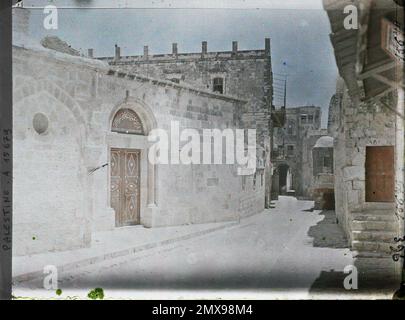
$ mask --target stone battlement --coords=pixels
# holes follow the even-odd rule
[[[110,64],[116,64],[123,65],[127,64],[150,63],[157,63],[179,61],[210,60],[228,60],[233,59],[237,60],[254,59],[264,59],[270,56],[270,38],[265,38],[265,49],[253,50],[238,50],[238,45],[236,41],[232,42],[232,51],[225,51],[207,52],[207,41],[202,41],[202,50],[198,53],[178,53],[177,43],[172,43],[172,53],[150,55],[148,46],[144,46],[144,55],[122,56],[121,53],[121,48],[115,44],[115,55],[107,57],[97,57],[96,59],[108,62]],[[94,49],[88,49],[88,56],[92,58],[94,57]]]

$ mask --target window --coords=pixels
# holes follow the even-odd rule
[[[301,123],[307,123],[307,115],[306,114],[302,114],[301,117]]]
[[[256,177],[257,179],[256,172],[253,177],[253,190],[255,190],[256,186]]]
[[[328,155],[327,155],[323,157],[323,167],[328,168],[332,168],[332,160],[330,156]]]
[[[313,115],[308,115],[308,123],[313,123],[314,117]]]
[[[225,93],[224,92],[224,79],[219,77],[217,77],[213,79],[213,92],[217,92],[221,94]]]

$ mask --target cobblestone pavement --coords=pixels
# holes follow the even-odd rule
[[[288,299],[318,297],[328,297],[317,289],[327,286],[334,288],[343,288],[344,267],[353,264],[352,254],[341,231],[333,218],[333,212],[322,212],[318,210],[311,210],[313,201],[299,201],[292,197],[281,197],[275,204],[275,208],[242,220],[239,224],[204,236],[149,250],[133,256],[109,261],[79,269],[74,272],[59,275],[59,286],[64,291],[62,296],[73,295],[84,296],[91,289],[97,287],[105,288],[106,297],[157,298],[275,298]],[[28,283],[24,283],[13,289],[16,296],[55,296],[55,292],[38,289],[42,286],[43,279]]]

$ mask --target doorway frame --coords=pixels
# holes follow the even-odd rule
[[[109,129],[106,135],[107,155],[107,161],[111,164],[111,150],[115,148],[122,149],[136,149],[140,151],[140,225],[145,227],[152,227],[155,223],[158,214],[157,191],[156,183],[157,179],[157,166],[148,162],[148,152],[151,145],[148,141],[147,138],[151,130],[157,128],[156,120],[151,109],[141,100],[132,97],[128,97],[119,103],[111,110],[109,118]],[[116,114],[121,109],[129,109],[135,112],[138,116],[142,123],[144,131],[144,135],[120,133],[111,131],[113,120]],[[108,165],[107,188],[108,192],[107,201],[107,207],[115,212],[111,205],[111,169]],[[133,225],[135,227],[139,225]]]
[[[141,150],[137,149],[121,148],[110,148],[110,160],[111,158],[111,153],[114,151],[129,151],[138,153],[139,157],[138,162],[138,186],[138,194],[136,198],[137,204],[137,210],[135,219],[134,223],[122,224],[118,225],[120,213],[115,213],[115,227],[120,227],[133,226],[141,224],[141,169]],[[120,174],[123,174],[122,179],[125,179],[126,175],[125,174],[125,170],[123,173],[120,169]],[[111,202],[111,196],[112,198],[111,190],[111,186],[110,189],[110,204]],[[111,180],[111,173],[112,171],[110,166],[110,168],[110,182]]]

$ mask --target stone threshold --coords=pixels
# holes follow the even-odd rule
[[[95,235],[100,239],[103,235],[105,240],[98,244],[93,242],[91,247],[59,252],[52,252],[23,256],[17,256],[13,257],[13,285],[17,284],[21,282],[29,281],[45,277],[44,267],[48,265],[55,265],[59,274],[65,272],[74,270],[120,257],[133,255],[139,252],[185,240],[205,235],[219,230],[238,225],[239,221],[223,222],[179,226],[171,227],[145,228],[141,226],[129,227],[102,232]],[[128,239],[132,240],[133,245],[128,246]],[[129,230],[131,234],[128,236]]]

